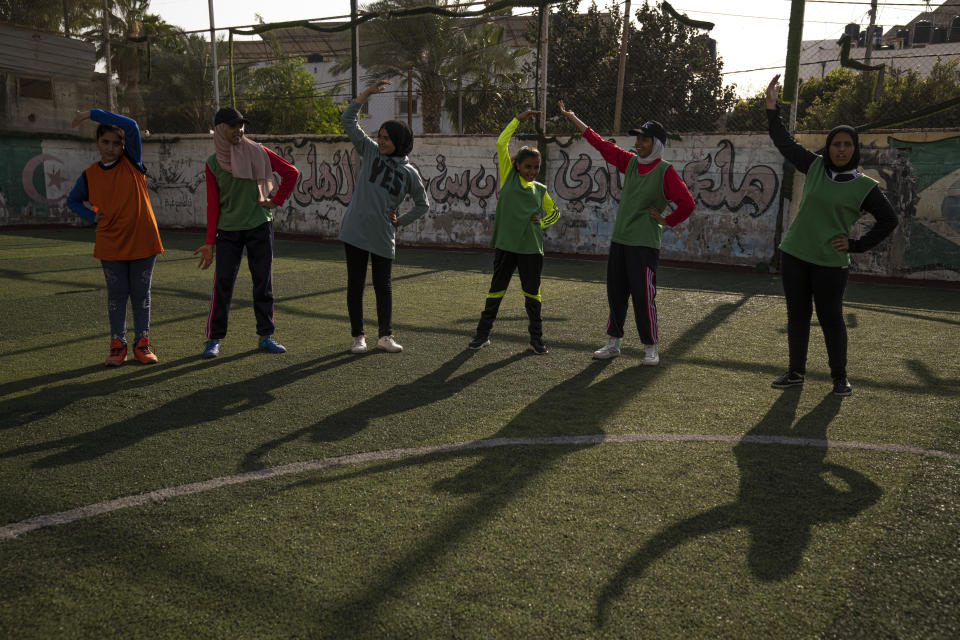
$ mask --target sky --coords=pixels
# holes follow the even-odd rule
[[[740,95],[752,95],[765,88],[773,74],[781,73],[785,59],[791,0],[723,0],[672,0],[670,5],[691,18],[716,23],[710,34],[717,42],[718,54],[723,59],[726,84],[736,84]],[[275,0],[266,4],[261,0],[213,0],[214,22],[218,28],[255,24],[257,13],[267,22],[315,19],[349,15],[351,0]],[[863,27],[869,24],[869,0],[806,0],[803,40],[839,39],[845,25],[853,21]],[[210,29],[208,3],[201,0],[151,0],[149,11],[160,16],[167,22],[187,30]],[[885,27],[906,23],[926,7],[920,0],[880,0],[876,23]],[[609,6],[609,0],[597,0],[598,7]],[[644,0],[634,0],[632,4],[634,10]],[[900,6],[883,6],[894,1]],[[930,3],[934,8],[943,2]],[[361,7],[365,4],[364,0],[358,0]]]

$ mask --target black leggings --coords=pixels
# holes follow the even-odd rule
[[[347,304],[353,338],[364,334],[363,323],[363,298],[368,260],[372,263],[372,277],[375,294],[380,337],[392,334],[392,289],[391,278],[392,260],[369,252],[344,242],[348,272],[347,295]]]
[[[825,341],[832,378],[846,377],[847,334],[842,311],[843,296],[848,277],[848,269],[843,267],[823,267],[801,260],[787,253],[782,253],[781,260],[782,278],[787,307],[790,370],[804,375],[809,341],[810,321],[814,304]]]

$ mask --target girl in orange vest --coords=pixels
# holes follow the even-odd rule
[[[119,366],[127,360],[126,321],[126,303],[130,298],[135,327],[134,358],[144,364],[157,363],[157,357],[151,350],[148,336],[150,315],[150,288],[156,258],[163,250],[145,179],[146,169],[143,164],[140,132],[136,121],[98,108],[87,111],[78,111],[72,124],[75,128],[88,119],[99,123],[96,133],[96,144],[102,158],[83,171],[67,199],[67,206],[80,217],[96,226],[94,257],[100,259],[107,285],[108,311],[111,332],[110,353],[105,362],[106,366]]]

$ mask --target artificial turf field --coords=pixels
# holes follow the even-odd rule
[[[203,236],[167,231],[154,275],[151,340],[161,364],[104,368],[108,340],[105,288],[88,229],[0,232],[0,638],[957,638],[960,625],[960,290],[850,283],[846,297],[852,397],[833,397],[820,330],[814,321],[806,386],[778,392],[768,386],[786,360],[785,310],[777,276],[661,267],[658,279],[662,365],[643,368],[631,311],[623,357],[602,363],[589,357],[602,344],[606,307],[603,261],[546,259],[543,286],[546,357],[527,352],[526,320],[517,278],[508,290],[489,348],[466,351],[489,284],[492,254],[399,248],[394,271],[394,331],[405,352],[350,355],[342,249],[340,245],[278,240],[274,268],[277,334],[289,352],[279,356],[256,352],[249,274],[242,267],[221,358],[200,359],[213,271],[198,272],[192,252]],[[368,336],[376,334],[372,287],[365,298]]]

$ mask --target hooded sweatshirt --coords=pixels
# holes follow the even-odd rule
[[[399,218],[399,225],[407,225],[423,216],[429,208],[429,202],[419,174],[405,155],[399,156],[387,156],[380,153],[377,143],[365,134],[357,122],[357,115],[362,105],[354,100],[342,114],[341,121],[347,134],[362,159],[353,195],[342,222],[339,240],[385,258],[395,259],[395,228],[388,217],[389,211],[397,208],[408,194],[412,197],[415,206]]]

